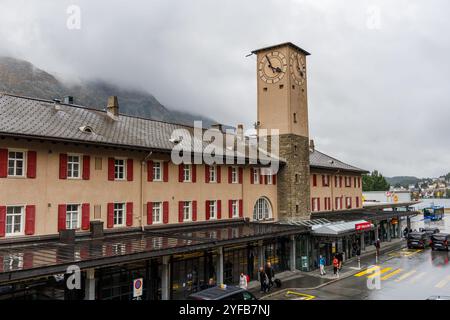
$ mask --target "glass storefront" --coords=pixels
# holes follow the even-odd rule
[[[273,240],[269,242],[264,243],[264,251],[265,263],[270,262],[275,272],[280,272],[284,271],[289,270],[290,262],[290,242],[289,238],[284,237],[278,238]]]
[[[217,278],[216,272],[217,262],[217,254],[212,251],[200,252],[172,256],[171,267],[171,299],[178,300],[187,298],[190,294],[207,288],[216,284]]]
[[[258,260],[257,247],[252,245],[245,246],[228,248],[224,248],[224,284],[238,284],[239,280],[240,274],[243,273],[249,276],[251,280],[257,280],[258,276],[257,269],[258,271]]]

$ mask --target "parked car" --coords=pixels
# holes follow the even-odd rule
[[[449,251],[450,234],[444,233],[435,233],[437,234],[433,234],[431,238],[432,243],[431,244],[432,250],[444,250]]]
[[[419,230],[420,232],[424,232],[430,235],[430,236],[434,234],[438,233],[441,231],[437,228],[433,227],[428,227],[424,228],[420,228]]]
[[[412,232],[408,234],[407,245],[408,249],[415,248],[425,248],[431,244],[431,237],[428,233],[424,232]]]
[[[250,292],[246,290],[239,287],[233,286],[227,286],[223,287],[217,286],[215,287],[209,288],[192,294],[188,296],[188,300],[257,300],[255,296]]]

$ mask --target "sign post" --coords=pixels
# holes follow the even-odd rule
[[[143,292],[143,278],[138,278],[133,281],[133,299],[136,300],[141,300],[141,299]]]

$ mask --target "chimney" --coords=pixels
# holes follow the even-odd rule
[[[223,125],[219,123],[214,123],[216,124],[212,124],[211,127],[213,129],[219,130],[219,131],[223,133]]]
[[[63,99],[64,104],[73,104],[74,100],[73,96],[65,96]]]
[[[312,139],[311,138],[309,146],[310,150],[310,152],[314,152],[315,150],[314,140]]]
[[[113,118],[117,118],[119,115],[119,107],[118,100],[117,96],[110,96],[108,99],[107,110],[107,114],[111,116]]]
[[[237,128],[236,134],[238,139],[243,140],[244,140],[244,131],[243,124],[239,124],[238,123]]]

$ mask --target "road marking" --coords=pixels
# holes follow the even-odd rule
[[[416,249],[415,251],[409,252],[406,254],[405,253],[405,257],[408,257],[418,253],[424,250],[422,249]]]
[[[446,278],[442,280],[434,286],[437,288],[444,288],[450,280],[450,276],[447,276]]]
[[[299,296],[303,298],[302,300],[311,300],[317,297],[314,297],[316,296],[311,295],[298,292],[294,291],[288,291],[287,290],[286,295],[295,295]]]
[[[414,277],[410,280],[410,283],[415,283],[419,280],[424,276],[426,275],[426,272],[423,272],[419,274]]]
[[[382,277],[381,280],[386,280],[399,273],[403,271],[402,269],[398,269]]]
[[[393,269],[390,267],[386,267],[388,268],[385,268],[369,275],[368,274],[367,278],[372,278],[378,276],[391,270]]]
[[[404,274],[394,281],[399,282],[407,278],[416,273],[416,270],[413,270],[409,272],[405,274]]]
[[[381,267],[377,266],[373,266],[371,267],[370,267],[363,271],[354,275],[356,277],[360,277],[366,275],[367,273],[371,273],[372,271],[377,270]]]

